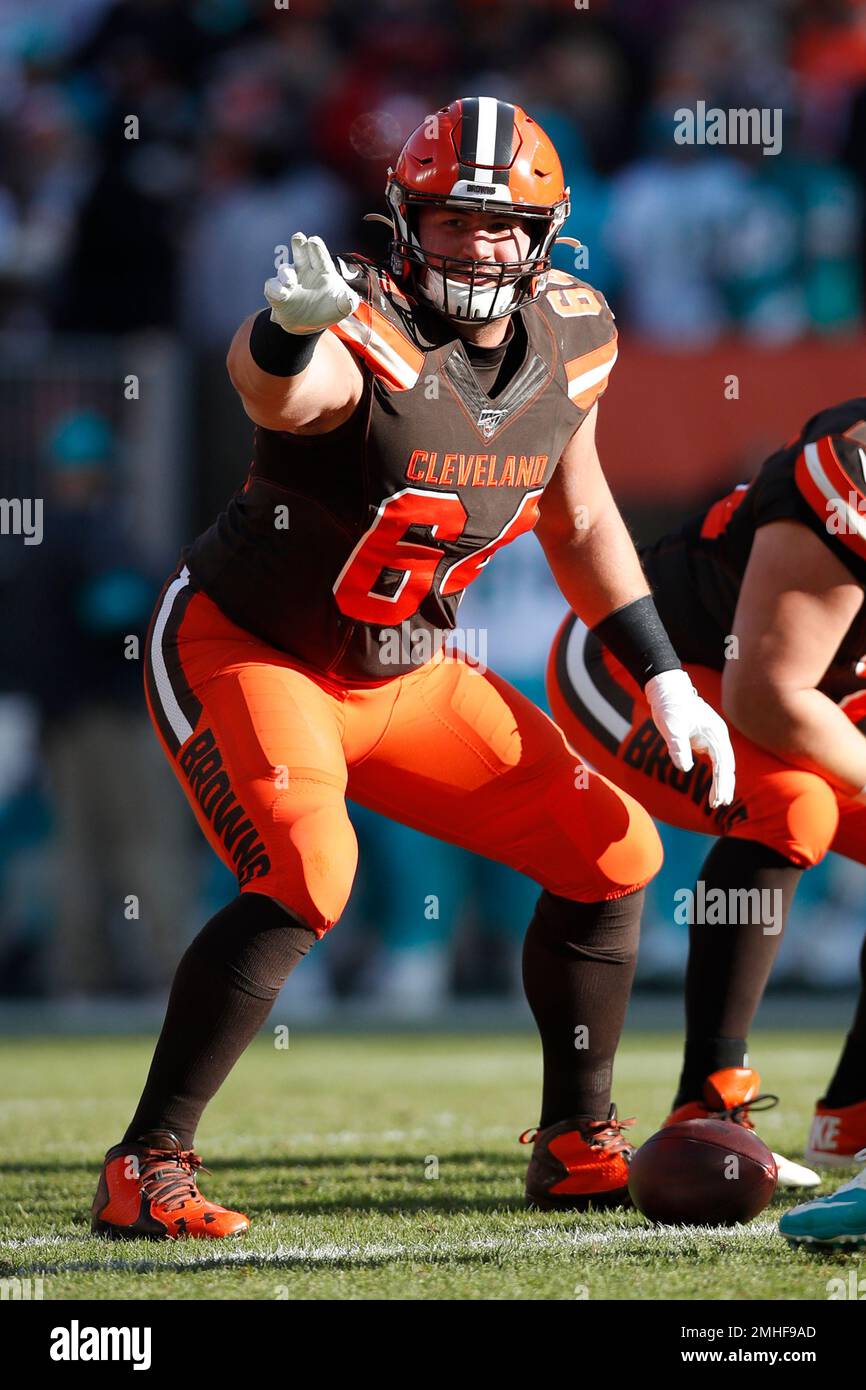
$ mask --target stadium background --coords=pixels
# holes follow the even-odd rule
[[[589,248],[583,276],[607,294],[621,327],[622,354],[600,412],[600,455],[637,538],[649,540],[750,471],[818,406],[863,390],[866,161],[866,5],[850,0],[703,5],[684,0],[592,0],[585,11],[568,2],[369,0],[364,5],[291,0],[287,9],[251,0],[5,0],[0,19],[0,496],[44,499],[45,535],[40,546],[0,535],[0,988],[9,1018],[21,1000],[87,1017],[94,1000],[157,1000],[185,943],[235,888],[198,833],[145,720],[139,662],[126,639],[143,635],[154,597],[183,543],[210,521],[246,473],[251,430],[225,376],[224,355],[235,326],[257,305],[276,250],[298,229],[321,235],[331,248],[377,252],[383,230],[360,220],[381,208],[384,169],[425,113],[459,94],[493,94],[522,103],[550,133],[562,157],[574,207],[566,232]],[[519,877],[354,808],[362,862],[346,918],[290,982],[295,1007],[326,1018],[331,1005],[432,1019],[449,999],[517,1001],[520,944],[537,890]],[[543,703],[543,661],[563,608],[536,543],[528,537],[504,551],[461,608],[461,625],[484,631],[489,663]],[[774,978],[775,988],[842,989],[852,984],[864,925],[864,871],[831,857],[805,877]],[[693,883],[705,845],[665,829],[666,866],[649,891],[638,984],[644,989],[671,987],[682,974],[686,929],[675,924],[673,890]],[[688,147],[672,142],[673,111],[702,99],[710,106],[782,109],[784,148],[771,158],[754,146]]]

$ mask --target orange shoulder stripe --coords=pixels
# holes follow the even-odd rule
[[[613,338],[607,343],[565,363],[569,397],[578,409],[587,410],[606,388],[609,375],[617,358],[617,337],[615,333]]]
[[[378,377],[394,389],[410,389],[416,384],[426,355],[393,326],[384,314],[366,302],[362,302],[353,314],[332,326],[331,331],[360,355]]]

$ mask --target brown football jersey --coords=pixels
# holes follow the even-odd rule
[[[866,397],[838,403],[813,415],[798,435],[768,457],[753,480],[741,484],[702,513],[640,552],[659,612],[681,659],[723,670],[741,587],[757,528],[777,520],[794,520],[809,528],[846,566],[854,580],[866,588]],[[836,702],[845,703],[866,690],[866,606],[857,613],[818,687]]]
[[[359,257],[339,258],[341,271],[362,297],[358,310],[331,329],[355,355],[363,374],[362,398],[349,420],[330,433],[304,436],[256,427],[250,474],[219,519],[182,554],[193,580],[235,623],[316,670],[346,682],[379,682],[427,661],[448,637],[462,595],[501,547],[536,525],[538,501],[567,443],[605,387],[616,356],[616,331],[609,308],[600,293],[568,274],[553,270],[541,298],[514,313],[514,330],[504,354],[492,354],[493,369],[485,373],[447,319],[406,299],[384,269]]]

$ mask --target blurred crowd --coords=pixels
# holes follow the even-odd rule
[[[672,0],[460,0],[156,0],[4,0],[0,20],[0,326],[119,334],[146,327],[182,328],[191,343],[221,347],[262,287],[263,259],[299,225],[344,248],[377,250],[382,232],[359,222],[363,212],[380,207],[384,169],[425,113],[461,93],[497,93],[525,105],[546,128],[560,150],[575,208],[566,231],[589,247],[588,276],[615,300],[620,318],[651,337],[683,346],[712,338],[732,326],[770,340],[849,327],[860,314],[864,241],[861,205],[866,179],[866,7],[861,0],[730,0],[725,5]],[[700,102],[711,108],[766,108],[783,112],[782,151],[767,156],[759,145],[679,145],[672,140],[673,112]]]
[[[275,255],[297,229],[321,235],[333,249],[380,253],[385,232],[361,216],[382,207],[383,174],[412,128],[455,95],[494,94],[526,106],[558,146],[573,200],[566,233],[585,244],[579,272],[608,295],[624,328],[663,347],[686,351],[735,332],[768,344],[862,328],[866,272],[866,0],[589,0],[366,0],[4,0],[0,10],[0,342],[14,355],[18,344],[165,337],[181,344],[190,369],[184,462],[190,485],[183,535],[206,524],[245,471],[248,427],[225,382],[224,353],[237,324],[258,304]],[[120,641],[143,628],[164,573],[136,545],[135,527],[124,512],[124,440],[111,411],[96,409],[86,394],[44,422],[34,473],[46,489],[46,533],[23,572],[0,563],[0,588],[15,610],[0,647],[0,992],[69,995],[163,989],[182,946],[234,885],[203,848],[144,718],[137,657],[117,658]],[[520,937],[531,910],[533,887],[358,811],[363,866],[349,912],[320,964],[304,966],[310,990],[377,991],[424,1002],[445,992],[516,991]],[[485,580],[474,620],[490,628],[490,661],[540,701],[544,650],[562,606],[531,542],[498,561],[499,581]],[[712,108],[768,108],[782,113],[782,147],[771,156],[758,145],[676,144],[673,113],[701,102]],[[665,909],[655,910],[658,971],[674,967],[681,943],[667,943]],[[518,625],[509,596],[515,576],[533,611]],[[690,880],[673,835],[670,872]],[[574,250],[560,248],[559,265],[573,269]],[[682,850],[697,865],[700,846]]]

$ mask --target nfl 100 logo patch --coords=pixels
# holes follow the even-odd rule
[[[479,413],[478,420],[478,426],[485,439],[490,439],[493,435],[498,427],[506,412],[504,410],[488,409],[484,409]]]

